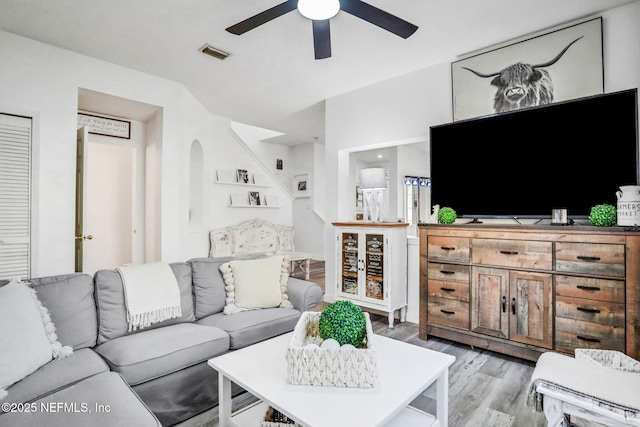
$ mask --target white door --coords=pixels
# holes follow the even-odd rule
[[[23,278],[30,278],[31,243],[30,239],[31,183],[31,130],[32,124],[30,118],[0,114],[0,279]]]
[[[78,194],[83,197],[77,214],[82,231],[75,234],[80,247],[76,250],[82,267],[76,266],[77,270],[92,274],[101,269],[118,267],[133,262],[133,242],[134,162],[135,148],[131,146],[105,143],[85,142],[78,144],[78,162],[82,171],[78,173],[80,184]],[[80,154],[82,145],[85,155]]]

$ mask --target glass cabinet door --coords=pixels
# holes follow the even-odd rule
[[[358,274],[359,260],[358,258],[359,242],[357,233],[342,233],[341,244],[342,261],[341,262],[341,292],[354,295],[358,295],[359,291],[358,286]]]
[[[365,282],[366,284],[365,297],[380,300],[384,300],[384,279],[383,275],[384,257],[384,239],[382,234],[371,234],[367,233],[365,236],[366,243],[365,266]]]

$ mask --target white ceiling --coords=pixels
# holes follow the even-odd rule
[[[637,0],[370,0],[372,4],[419,26],[417,32],[406,40],[342,11],[331,20],[332,58],[314,61],[311,23],[295,10],[240,36],[226,32],[225,28],[284,1],[272,0],[0,0],[0,29],[181,83],[197,97],[210,112],[236,121],[285,133],[272,141],[288,144],[324,141],[324,100],[360,87],[440,63],[448,62],[465,53],[507,40],[598,14],[604,10]],[[230,53],[230,57],[222,61],[204,55],[198,50],[206,43]]]

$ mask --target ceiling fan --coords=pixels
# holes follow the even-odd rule
[[[412,35],[419,27],[360,0],[288,0],[225,29],[235,35],[240,35],[296,9],[304,16],[312,21],[314,43],[315,59],[322,59],[331,57],[330,20],[341,10],[382,28],[405,39]]]

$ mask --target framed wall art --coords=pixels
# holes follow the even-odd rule
[[[295,197],[297,198],[306,197],[310,197],[310,174],[300,174],[294,176],[293,191]]]
[[[453,117],[454,121],[466,119],[599,94],[604,93],[602,18],[598,18],[487,51],[452,63],[452,91]]]

